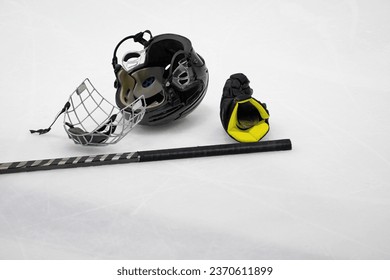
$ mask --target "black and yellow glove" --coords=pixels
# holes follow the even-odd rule
[[[253,90],[249,86],[250,81],[248,79],[243,73],[238,73],[230,76],[230,77],[226,82],[224,87],[220,105],[220,116],[222,124],[225,130],[231,137],[239,142],[257,142],[266,135],[269,130],[269,125],[268,121],[269,117],[269,113],[264,103],[262,103],[252,97]]]

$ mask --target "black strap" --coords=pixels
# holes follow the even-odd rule
[[[71,105],[70,102],[67,102],[62,109],[57,115],[54,120],[49,127],[45,129],[31,130],[29,131],[33,134],[34,133],[38,133],[39,135],[48,133],[51,129],[52,125],[56,122],[59,116],[69,109]]]
[[[145,32],[140,32],[134,35],[134,42],[136,42],[140,43],[144,46],[145,46],[147,42],[148,41],[143,38],[144,33],[148,33],[150,36],[151,38],[152,36],[152,35],[150,31],[148,30],[143,31]]]

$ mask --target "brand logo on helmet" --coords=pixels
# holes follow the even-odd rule
[[[155,78],[156,77],[153,76],[149,77],[143,81],[142,86],[144,88],[146,88],[152,85],[155,80]]]

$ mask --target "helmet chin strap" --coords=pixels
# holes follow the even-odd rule
[[[115,70],[117,63],[118,65],[117,51],[122,43],[130,39],[133,39],[134,41],[134,42],[142,44],[143,46],[147,46],[146,45],[151,38],[153,37],[151,32],[149,30],[145,30],[145,31],[137,33],[138,34],[128,36],[122,39],[117,45],[114,50],[112,61],[113,70],[114,68]],[[149,34],[150,35],[150,39],[149,40],[145,40],[143,37],[145,33]]]
[[[38,133],[40,135],[48,133],[51,129],[51,128],[57,120],[61,114],[62,114],[67,111],[70,107],[71,106],[70,102],[67,102],[62,109],[57,115],[54,120],[49,127],[45,129],[31,130],[30,131],[31,134],[36,133]]]

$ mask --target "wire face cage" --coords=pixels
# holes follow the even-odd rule
[[[120,140],[133,129],[133,127],[141,121],[145,114],[146,104],[144,96],[140,97],[126,107],[121,109],[113,105],[102,96],[95,88],[88,79],[85,79],[70,96],[68,101],[70,105],[69,109],[65,111],[64,118],[64,128],[68,135],[76,144],[87,145],[104,145],[117,143]]]

